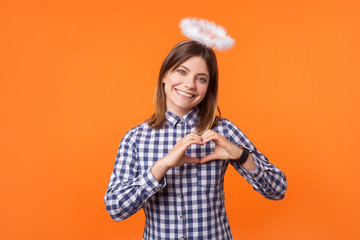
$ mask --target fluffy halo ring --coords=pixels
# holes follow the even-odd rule
[[[226,31],[223,27],[219,26],[212,22],[207,21],[202,19],[190,18],[184,18],[180,23],[180,27],[182,32],[185,36],[198,42],[210,48],[212,47],[219,50],[224,50],[228,49],[232,47],[234,43],[234,39],[226,35]]]

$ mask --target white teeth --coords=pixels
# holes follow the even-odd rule
[[[179,90],[177,90],[178,93],[182,95],[190,98],[194,96],[193,95],[183,92]]]

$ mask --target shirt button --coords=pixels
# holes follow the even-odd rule
[[[180,216],[180,218],[182,221],[184,217],[182,216]]]
[[[255,174],[254,173],[253,178],[256,178],[257,176],[257,174]]]
[[[183,237],[181,237],[181,240],[185,240],[185,238]]]
[[[157,191],[161,190],[157,187],[154,189]]]
[[[264,188],[266,187],[266,184],[264,184],[260,185]]]
[[[181,193],[179,196],[180,199],[183,199],[183,195]]]

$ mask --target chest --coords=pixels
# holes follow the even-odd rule
[[[142,171],[145,171],[153,166],[155,162],[165,157],[178,141],[191,132],[195,132],[195,129],[188,128],[179,126],[181,127],[165,131],[155,131],[138,139],[137,150],[138,163]],[[185,164],[184,166],[173,168],[167,172],[166,177],[169,184],[178,184],[179,182],[187,184],[189,186],[201,186],[207,188],[215,188],[221,186],[228,163],[228,161],[220,160],[215,160],[202,164]],[[201,159],[201,158],[214,152],[215,148],[215,143],[211,141],[206,144],[201,146],[196,144],[190,145],[186,152],[187,156]]]

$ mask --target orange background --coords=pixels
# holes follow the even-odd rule
[[[160,66],[168,51],[177,43],[185,39],[181,34],[178,25],[181,18],[191,16],[212,20],[225,27],[236,40],[235,48],[225,52],[217,52],[220,70],[220,105],[223,116],[232,120],[272,162],[285,172],[288,180],[288,191],[284,200],[277,202],[264,199],[231,168],[227,172],[225,182],[226,205],[229,219],[235,239],[360,239],[358,230],[360,193],[358,170],[360,166],[358,147],[360,131],[359,85],[360,41],[360,1],[338,0],[311,1],[267,0],[229,1],[70,1],[1,1],[0,6],[0,98],[1,106],[0,129],[0,239],[141,239],[144,222],[143,211],[119,223],[113,221],[105,210],[103,199],[113,166],[119,143],[126,131],[147,119],[154,111],[152,100]]]

